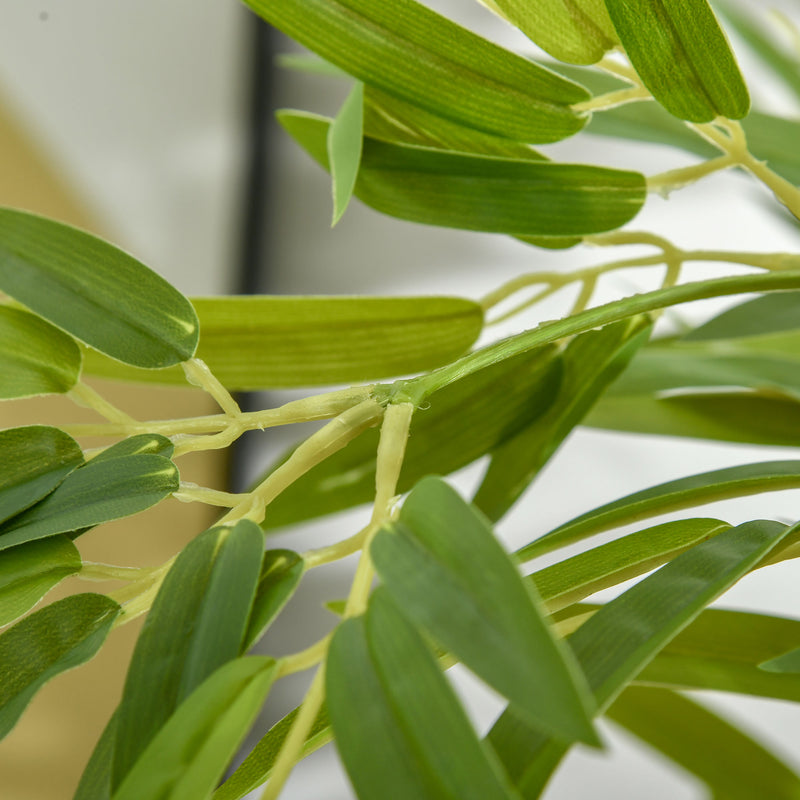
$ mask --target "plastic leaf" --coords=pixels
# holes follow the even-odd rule
[[[113,751],[116,733],[116,725],[117,715],[115,711],[109,720],[100,737],[80,778],[73,800],[111,800],[111,768],[113,761]]]
[[[78,380],[81,367],[81,353],[75,341],[57,328],[38,317],[23,310],[0,305],[0,373],[3,377],[0,386],[0,399],[19,398],[52,393],[63,393],[69,391]]]
[[[329,162],[331,166],[333,201],[333,226],[337,223],[344,213],[351,198],[356,181],[361,157],[363,136],[363,122],[364,88],[362,83],[357,81],[329,129],[327,142]]]
[[[530,582],[527,586],[485,520],[442,480],[430,477],[417,484],[404,503],[397,521],[389,524],[374,538],[370,553],[384,585],[408,617],[423,627],[447,650],[512,703],[532,724],[568,741],[579,740],[595,745],[599,743],[590,721],[592,710],[585,684],[570,655],[545,622],[542,605]]]
[[[145,454],[151,454],[171,458],[174,451],[174,445],[170,439],[159,434],[139,434],[127,438],[106,448],[92,457],[91,462],[95,464],[115,458]]]
[[[197,318],[188,300],[163,279],[131,256],[92,235],[60,223],[17,210],[0,209],[0,289],[47,320],[83,342],[120,361],[144,368],[159,368],[182,362],[195,354],[199,332]]]
[[[737,305],[723,312],[683,337],[684,342],[703,342],[735,338],[750,337],[789,331],[800,331],[800,291],[788,291],[775,294],[768,294]]]
[[[47,682],[58,674],[78,666],[93,657],[102,644],[120,610],[119,605],[103,595],[86,593],[71,596],[50,605],[25,618],[0,635],[0,739],[11,730],[36,692]]]

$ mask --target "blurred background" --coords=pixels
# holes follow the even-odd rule
[[[603,260],[586,247],[564,252],[538,251],[504,237],[433,229],[384,217],[355,202],[332,230],[329,179],[274,124],[272,110],[288,106],[333,114],[349,88],[342,82],[280,69],[274,56],[294,48],[234,0],[141,0],[131,3],[85,0],[1,0],[0,17],[0,204],[30,209],[87,228],[126,248],[190,296],[245,292],[288,294],[457,294],[477,298],[522,271],[581,267]],[[510,548],[602,502],[677,476],[751,461],[793,457],[787,450],[739,447],[581,429],[573,435],[499,532]],[[117,701],[137,626],[129,625],[115,632],[94,662],[52,682],[34,702],[16,730],[0,744],[0,795],[9,800],[60,800],[71,797],[94,742]],[[798,232],[769,210],[768,194],[739,175],[720,174],[664,200],[652,197],[634,225],[669,237],[681,246],[749,250],[798,250]],[[703,796],[696,783],[610,726],[605,727],[609,750],[602,755],[576,750],[557,774],[546,797],[690,798]],[[85,558],[133,565],[161,563],[214,519],[205,509],[169,501],[151,513],[81,539]],[[263,651],[278,655],[306,647],[334,623],[322,601],[345,596],[352,563],[323,569],[296,597],[263,643]],[[301,433],[293,429],[252,436],[229,456],[205,454],[182,464],[183,477],[215,488],[242,487]],[[705,697],[800,770],[800,710],[775,701]],[[680,152],[593,138],[544,148],[555,157],[657,172],[691,162]],[[726,596],[723,606],[796,616],[800,600],[800,567],[789,562],[749,576]],[[138,390],[108,383],[99,387],[133,416],[157,417],[207,413],[208,402],[192,390]],[[353,796],[329,746],[302,763],[286,789],[286,798],[348,800]],[[535,48],[476,3],[436,0],[431,6],[488,37],[530,54]],[[785,492],[709,507],[708,513],[736,522],[760,516],[797,520],[800,492]],[[275,536],[274,544],[300,550],[332,541],[360,527],[366,511],[356,511]],[[72,405],[47,401],[0,405],[0,426],[84,418]],[[301,675],[280,682],[252,735],[252,744],[299,700],[309,676]],[[746,75],[763,108],[798,114],[796,107],[737,46]],[[487,729],[500,706],[467,674],[453,670],[458,689],[468,695],[476,724]],[[653,287],[660,276],[626,272],[603,283],[595,301]],[[572,298],[560,294],[502,330],[505,334],[566,312]],[[685,319],[705,318],[720,306],[703,302],[677,312]],[[294,396],[284,392],[242,399],[247,405],[274,405]],[[481,464],[456,477],[467,491],[480,477]],[[685,274],[695,278],[722,274],[724,270],[698,265]],[[795,2],[769,2],[799,19]]]

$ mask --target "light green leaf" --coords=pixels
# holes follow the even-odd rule
[[[274,725],[270,729],[236,770],[214,793],[213,800],[239,800],[265,782],[269,777],[281,748],[297,715],[299,709],[296,708]],[[301,760],[332,740],[332,732],[324,704],[309,731],[299,755]]]
[[[209,798],[258,713],[276,675],[276,661],[267,657],[241,657],[221,666],[187,697],[148,745],[113,796],[113,800],[142,800],[146,798],[162,798],[172,800],[199,800]]]
[[[77,467],[83,463],[83,454],[80,445],[60,429],[39,425],[0,430],[0,524],[10,518],[33,505],[51,492]]]
[[[80,554],[67,536],[55,536],[41,541],[29,542],[7,550],[0,559],[0,627],[13,622],[38,603],[44,595],[64,578],[79,571],[82,565]]]
[[[413,0],[389,4],[381,0],[244,0],[252,10],[292,38],[361,81],[432,112],[482,131],[529,143],[558,141],[580,130],[586,118],[573,112],[570,106],[589,97],[583,88],[462,28]]]
[[[0,525],[0,550],[25,542],[86,528],[134,514],[154,505],[178,489],[179,479],[177,468],[168,458],[149,454],[141,454],[106,460],[99,463],[91,462],[69,474],[57,489],[33,506]]]
[[[527,560],[598,533],[672,511],[693,507],[723,499],[791,488],[800,487],[800,461],[775,461],[750,464],[706,472],[660,484],[624,497],[579,516],[546,534],[518,551],[517,555],[520,559]]]
[[[491,461],[472,502],[494,522],[504,515],[533,481],[564,440],[611,383],[626,366],[636,351],[649,337],[651,323],[647,317],[635,317],[579,336],[571,341],[563,354],[564,376],[555,399],[549,410],[513,437],[503,442],[492,453]]]
[[[517,797],[488,748],[482,747],[467,717],[420,634],[407,622],[382,588],[373,592],[366,617],[347,620],[336,630],[330,645],[326,674],[328,708],[337,747],[358,796],[364,800],[385,796],[433,800],[450,797],[466,800],[508,799]]]
[[[263,549],[263,534],[254,522],[242,520],[232,526],[214,527],[194,539],[180,554],[167,575],[149,613],[133,654],[119,708],[112,785],[115,790],[181,703],[217,669],[240,655],[258,581]]]
[[[730,800],[751,800],[755,797],[766,797],[784,800],[800,797],[800,778],[772,753],[729,722],[685,696],[672,691],[650,687],[628,687],[607,712],[607,717],[623,727],[704,782],[715,798]]]
[[[366,137],[355,194],[364,203],[388,215],[418,223],[470,230],[520,235],[571,236],[602,232],[620,227],[636,215],[647,197],[644,177],[638,173],[586,165],[564,164],[529,159],[500,158],[383,141]],[[283,111],[278,116],[280,123],[322,167],[329,169],[325,144],[330,120],[302,112]]]
[[[151,454],[171,458],[174,451],[174,445],[170,439],[159,434],[139,434],[127,438],[105,449],[92,457],[91,462],[95,464],[117,458],[143,454]]]
[[[608,12],[628,56],[644,83],[659,103],[676,117],[698,123],[709,122],[719,116],[737,120],[747,115],[750,103],[749,96],[734,57],[708,3],[702,0],[605,0]]]
[[[144,368],[161,368],[184,361],[194,355],[199,332],[197,319],[189,301],[164,280],[131,256],[92,235],[60,223],[17,210],[0,209],[0,289],[47,320],[88,345],[120,361]]]
[[[603,0],[539,0],[533,3],[522,0],[492,0],[503,16],[549,54],[561,61],[578,64],[592,64],[600,60],[607,51],[613,49],[619,41]]]
[[[327,146],[329,163],[331,167],[333,202],[333,226],[341,219],[353,194],[361,158],[363,135],[364,101],[364,85],[357,81],[328,130]]]
[[[264,553],[250,617],[241,650],[245,652],[260,639],[297,588],[305,570],[305,565],[301,556],[289,550],[269,550]]]
[[[555,348],[550,347],[514,357],[473,374],[430,394],[422,407],[413,416],[411,429],[397,491],[406,492],[422,477],[429,474],[447,474],[475,460],[543,412],[553,400],[561,374],[561,363],[555,357]],[[370,501],[374,498],[376,454],[379,432],[370,430],[294,482],[270,504],[264,523],[265,527],[272,528],[319,516]]]
[[[751,337],[790,331],[800,331],[800,291],[788,291],[765,295],[737,305],[723,312],[683,337],[686,342],[703,342],[745,337]]]
[[[384,585],[406,615],[429,632],[433,638],[494,689],[505,696],[530,724],[565,740],[600,744],[591,722],[592,709],[584,679],[567,650],[549,629],[539,597],[529,581],[526,586],[510,557],[503,550],[487,521],[441,479],[429,477],[418,483],[407,498],[396,521],[388,524],[377,534],[369,551]]]
[[[57,328],[33,314],[20,309],[0,305],[0,373],[3,377],[0,387],[0,399],[19,398],[52,393],[63,393],[69,391],[78,381],[81,368],[81,353],[75,341]]]
[[[101,594],[78,594],[56,602],[25,618],[0,635],[0,738],[4,737],[13,727],[36,692],[53,677],[60,673],[78,666],[92,658],[103,643],[120,611],[119,605]]]
[[[800,647],[795,649],[760,664],[759,667],[764,670],[770,672],[800,674]]]
[[[431,369],[452,360],[467,351],[480,334],[484,319],[480,306],[471,300],[447,297],[417,297],[411,298],[258,296],[202,298],[192,300],[200,319],[202,332],[197,354],[229,390],[250,390],[363,382]],[[133,369],[89,351],[85,353],[85,370],[94,375],[139,381],[186,385],[185,377],[181,369],[158,371]]]

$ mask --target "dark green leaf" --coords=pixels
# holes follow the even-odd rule
[[[580,130],[586,118],[572,111],[570,105],[588,99],[585,90],[528,60],[515,55],[462,28],[412,0],[388,4],[381,0],[244,0],[251,9],[292,38],[361,81],[432,112],[483,131],[530,143],[558,141]]]
[[[398,488],[399,493],[407,491],[424,475],[449,473],[475,460],[543,412],[553,400],[561,373],[561,362],[554,358],[555,348],[546,348],[521,355],[476,372],[429,395],[423,406],[414,415]],[[270,504],[264,525],[270,528],[293,523],[371,501],[374,497],[376,452],[379,433],[375,430],[366,432],[344,449],[330,457],[292,484]]]
[[[69,391],[78,381],[81,368],[81,353],[75,341],[57,328],[39,317],[23,310],[0,305],[0,373],[3,377],[0,386],[0,399],[19,398],[52,393],[63,393]]]
[[[532,236],[573,236],[607,231],[622,226],[639,212],[647,196],[644,177],[638,173],[585,165],[563,164],[529,159],[500,158],[383,141],[366,137],[355,193],[365,204],[391,216],[420,223],[470,230]],[[312,114],[284,111],[279,114],[280,123],[316,161],[329,170],[326,143],[329,120]]]
[[[148,745],[113,796],[113,800],[142,800],[146,798],[169,798],[173,800],[197,800],[210,797],[260,709],[275,677],[277,663],[269,657],[242,657],[224,664],[201,683],[176,710]]]
[[[444,648],[506,698],[532,725],[566,740],[600,744],[590,722],[592,710],[584,680],[565,647],[552,633],[532,584],[525,584],[513,562],[501,547],[487,521],[441,479],[429,477],[417,484],[403,504],[398,520],[385,526],[376,536],[369,553],[386,588],[408,617],[426,629]]]
[[[4,737],[13,727],[36,692],[53,677],[60,673],[78,666],[92,658],[102,644],[120,610],[119,605],[101,594],[78,594],[56,602],[25,618],[0,635],[0,738]]]
[[[58,488],[34,506],[6,521],[0,528],[0,550],[25,542],[86,528],[134,514],[154,505],[178,489],[179,480],[177,468],[168,458],[150,454],[142,454],[110,459],[96,463],[91,462],[69,474]]]
[[[627,54],[643,81],[655,98],[674,116],[697,123],[709,122],[719,116],[735,119],[743,118],[749,110],[749,96],[735,59],[708,3],[702,0],[605,0],[609,14]]]
[[[762,296],[737,305],[723,312],[683,337],[683,341],[692,342],[723,340],[792,331],[800,331],[800,291],[786,291]]]
[[[116,789],[174,711],[213,671],[240,655],[258,580],[263,548],[263,534],[256,524],[243,519],[232,526],[215,527],[198,536],[180,554],[167,575],[149,613],[131,661],[119,710],[112,785]]]
[[[331,168],[333,200],[333,226],[337,223],[344,213],[351,198],[356,181],[362,152],[364,105],[364,85],[357,81],[328,131],[327,145],[328,149],[328,158]]]
[[[555,399],[549,410],[512,438],[503,442],[492,453],[492,460],[472,502],[493,521],[499,520],[517,500],[569,434],[609,385],[626,366],[636,351],[648,338],[651,326],[648,317],[635,317],[596,331],[590,331],[572,340],[563,354],[564,376]]]
[[[4,552],[0,560],[0,626],[9,624],[33,607],[46,593],[68,575],[78,572],[82,565],[80,554],[67,536],[55,536],[44,540],[19,545]]]
[[[676,692],[649,687],[628,687],[608,710],[608,717],[700,779],[707,785],[714,797],[732,800],[751,800],[755,797],[767,797],[782,800],[800,797],[800,778],[774,755],[743,732],[701,705]]]
[[[480,800],[516,798],[488,748],[482,747],[467,717],[419,633],[403,617],[382,589],[373,592],[366,618],[349,619],[340,625],[331,642],[326,673],[328,707],[336,744],[358,796],[363,800],[389,796],[419,800],[440,800],[444,797]]]
[[[10,518],[33,505],[51,492],[77,467],[83,463],[83,454],[79,445],[67,434],[56,428],[39,425],[0,430],[0,524]]]
[[[116,359],[139,367],[158,368],[176,364],[194,356],[199,330],[197,318],[188,300],[164,280],[128,254],[89,234],[60,223],[17,210],[0,209],[0,289],[55,325],[94,348]]]
[[[171,440],[159,434],[139,434],[128,438],[106,448],[91,459],[92,463],[95,464],[112,459],[134,455],[147,454],[158,455],[167,458],[171,458],[174,451],[174,446]]]

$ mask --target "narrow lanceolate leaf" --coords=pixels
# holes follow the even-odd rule
[[[112,800],[141,800],[145,798],[169,798],[173,800],[197,800],[210,797],[258,713],[275,677],[277,663],[269,657],[244,657],[233,660],[219,668],[189,695],[146,748],[121,785],[112,795]]]
[[[240,655],[258,580],[263,548],[263,533],[254,523],[243,519],[233,526],[215,527],[198,536],[180,554],[167,575],[149,613],[132,658],[119,708],[112,785],[117,787],[176,709],[212,672]]]
[[[532,159],[500,158],[383,141],[366,137],[363,146],[361,165],[354,192],[364,203],[388,215],[415,222],[453,228],[528,236],[571,236],[602,232],[620,227],[637,214],[647,197],[644,177],[638,173],[586,165],[562,164]],[[329,119],[306,113],[285,111],[277,115],[281,124],[318,163],[329,170],[326,143]]]
[[[420,482],[409,495],[396,521],[389,524],[375,536],[370,552],[377,571],[390,594],[408,617],[427,630],[444,648],[501,694],[533,725],[564,740],[600,743],[590,721],[592,710],[587,687],[567,648],[555,637],[544,617],[543,607],[531,583],[525,583],[514,565],[499,543],[487,522],[441,479],[429,477]]]
[[[103,595],[95,594],[80,594],[63,599],[23,619],[0,636],[0,738],[11,730],[29,702],[43,685],[58,674],[78,666],[93,657],[102,644],[120,610],[119,605]]]
[[[481,745],[468,719],[422,637],[404,617],[381,588],[372,595],[366,618],[348,619],[337,630],[331,642],[326,671],[328,709],[338,749],[357,794],[363,800],[385,796],[431,800],[453,797],[462,800],[508,799],[517,797],[490,751]]]
[[[91,458],[93,464],[101,463],[109,460],[126,456],[148,454],[162,456],[170,459],[174,451],[174,445],[170,439],[159,434],[139,434],[127,438],[106,448]]]
[[[548,347],[505,360],[454,382],[428,395],[420,409],[414,415],[398,487],[399,492],[408,491],[420,478],[430,474],[447,474],[468,464],[490,450],[547,409],[555,396],[561,375],[561,362],[555,358],[556,348]],[[266,527],[276,527],[319,516],[371,501],[374,497],[376,453],[379,434],[377,430],[370,430],[297,480],[270,504],[264,523]]]
[[[88,345],[120,361],[144,368],[161,368],[184,361],[194,355],[199,332],[197,319],[189,301],[164,280],[131,256],[92,235],[60,223],[17,210],[0,209],[0,289],[47,320]]]
[[[29,542],[5,551],[0,559],[0,626],[9,624],[29,610],[52,588],[68,575],[78,572],[82,565],[79,552],[66,536],[55,536],[41,541]]]
[[[538,418],[512,438],[507,440],[492,452],[492,459],[473,501],[492,521],[497,521],[504,515],[533,481],[564,440],[611,383],[625,368],[636,351],[649,337],[651,323],[647,317],[635,317],[606,327],[599,331],[590,331],[574,339],[563,352],[564,374],[558,394],[547,413]]]
[[[611,503],[601,506],[566,523],[519,550],[517,554],[520,558],[526,560],[595,534],[664,513],[733,497],[800,487],[800,461],[777,461],[751,464],[711,471],[664,483],[624,497]]]
[[[783,800],[800,798],[800,778],[788,766],[742,731],[702,705],[677,692],[649,687],[627,688],[607,712],[607,717],[617,723],[705,783],[713,797],[735,800],[750,800],[755,797],[767,797]]]
[[[685,629],[709,604],[759,563],[792,530],[776,522],[754,521],[730,529],[690,549],[604,606],[573,633],[568,640],[593,692],[599,711],[603,712],[625,688],[681,630]],[[525,798],[538,797],[567,748],[554,740],[546,738],[523,722],[519,715],[507,709],[495,724],[488,737],[512,778]]]
[[[249,390],[363,382],[426,370],[448,363],[469,350],[482,330],[483,316],[480,306],[471,300],[447,297],[388,298],[259,296],[204,298],[192,300],[203,328],[197,354],[230,390]],[[85,355],[85,371],[96,375],[140,381],[185,385],[185,377],[181,369],[157,371],[133,369],[89,351]]]
[[[356,181],[362,152],[364,108],[364,85],[357,81],[328,131],[328,157],[331,168],[333,200],[333,226],[337,223],[344,213],[351,198]]]
[[[432,112],[482,131],[529,143],[555,142],[579,131],[587,118],[572,111],[570,105],[588,99],[585,89],[466,30],[412,0],[389,4],[379,0],[244,0],[249,7],[280,30],[361,81]]]
[[[83,454],[79,445],[67,434],[56,428],[39,425],[0,430],[0,523],[33,505],[51,492],[75,469],[83,463]]]
[[[73,472],[49,495],[32,507],[10,519],[0,526],[0,550],[25,542],[43,538],[56,534],[80,530],[137,513],[156,504],[178,489],[179,479],[177,467],[168,459],[158,455],[143,454],[105,460],[98,463],[89,463]]]
[[[617,36],[603,0],[548,0],[532,3],[521,0],[492,0],[497,7],[507,19],[544,50],[561,61],[577,64],[592,64],[600,60],[606,52],[618,44]]]
[[[18,398],[69,391],[78,380],[81,367],[81,353],[75,341],[57,328],[39,317],[22,310],[0,305],[0,392],[0,399]]]
[[[735,119],[743,118],[749,110],[749,95],[731,50],[706,0],[606,0],[606,6],[626,53],[645,84],[657,101],[676,117],[698,123],[709,122],[719,116]]]

